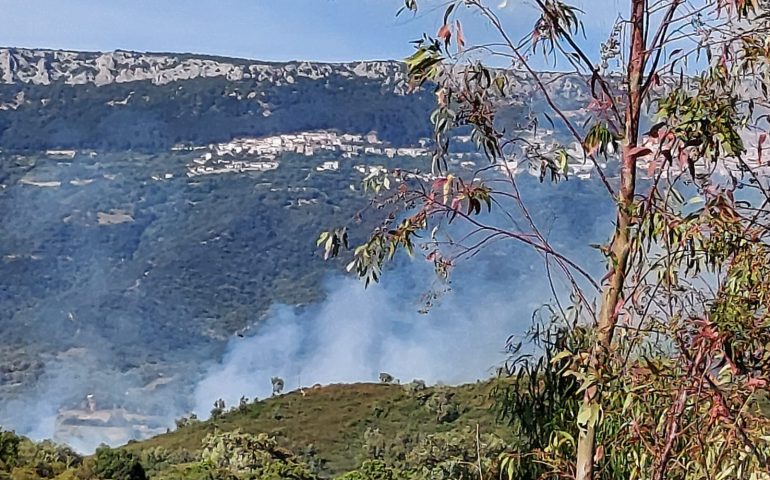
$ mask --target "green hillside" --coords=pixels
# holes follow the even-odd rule
[[[370,478],[373,470],[417,478],[440,478],[453,472],[460,478],[478,462],[478,454],[483,453],[484,468],[494,469],[496,456],[515,441],[509,427],[496,420],[493,398],[496,381],[453,387],[425,387],[418,381],[406,385],[384,384],[335,385],[303,389],[257,402],[248,401],[207,421],[180,419],[177,430],[143,441],[132,442],[119,449],[101,449],[92,457],[82,458],[65,448],[46,443],[35,445],[23,439],[15,459],[8,453],[9,433],[0,438],[0,472],[0,478],[24,479],[59,478],[137,479],[146,477],[160,479],[205,478],[335,478]]]

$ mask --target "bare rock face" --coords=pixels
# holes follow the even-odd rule
[[[158,85],[198,78],[223,77],[229,81],[250,80],[287,84],[301,77],[316,80],[335,74],[379,80],[397,93],[406,92],[405,77],[402,65],[395,61],[373,62],[359,62],[347,64],[319,64],[307,62],[278,63],[263,63],[246,60],[130,52],[122,51],[94,53],[14,48],[2,48],[0,52],[0,81],[7,84],[21,83],[44,85],[59,81],[74,85],[91,83],[99,86],[117,83],[148,81]]]
[[[6,49],[2,49],[0,52],[0,77],[4,83],[14,83],[14,71],[16,71],[18,67],[16,63],[15,56],[12,55],[10,51]]]
[[[96,58],[95,64],[97,72],[94,78],[94,83],[98,86],[109,84],[115,82],[115,77],[113,73],[116,67],[116,65],[112,54],[103,54]]]
[[[200,78],[221,78],[228,81],[248,80],[257,83],[269,83],[277,86],[294,84],[302,79],[321,80],[334,75],[352,79],[381,82],[383,90],[404,96],[408,90],[404,64],[394,61],[369,61],[335,64],[307,62],[271,63],[240,59],[179,54],[161,54],[119,51],[99,53],[17,48],[0,48],[0,82],[7,84],[24,83],[34,85],[48,85],[55,82],[63,82],[71,85],[94,84],[98,86],[120,83],[147,81],[160,85]],[[550,94],[559,98],[585,102],[589,100],[585,80],[575,76],[542,72],[541,77]],[[505,75],[509,77],[509,92],[528,100],[539,93],[537,87],[526,75],[507,70]]]

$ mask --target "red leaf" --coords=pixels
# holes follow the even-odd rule
[[[450,28],[447,24],[444,24],[439,30],[437,34],[437,37],[441,38],[445,43],[447,46],[450,42],[452,36]]]
[[[447,177],[443,177],[436,179],[433,183],[431,189],[433,191],[439,191],[443,190],[443,188],[447,181]]]
[[[746,386],[749,387],[759,387],[761,388],[767,386],[767,381],[763,379],[759,378],[752,378],[747,381]]]
[[[599,445],[596,449],[594,457],[594,462],[596,463],[600,463],[604,457],[604,447],[603,445]]]
[[[630,158],[636,159],[639,157],[645,156],[650,154],[653,152],[649,148],[641,146],[638,146],[628,149],[626,153]]]
[[[623,308],[625,303],[625,299],[622,298],[617,301],[613,314],[613,317],[616,319]]]
[[[678,161],[681,168],[685,168],[688,164],[689,156],[685,149],[681,149],[678,156]]]
[[[457,47],[458,53],[461,53],[465,45],[465,41],[463,32],[461,24],[459,20],[456,20],[456,37]]]

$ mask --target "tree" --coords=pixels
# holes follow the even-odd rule
[[[224,400],[220,398],[214,402],[213,407],[210,413],[211,419],[217,419],[221,417],[225,412],[226,405]]]
[[[95,453],[93,468],[93,472],[97,478],[107,480],[145,480],[147,477],[144,469],[136,455],[127,451],[113,449],[107,446],[98,447]]]
[[[276,396],[281,394],[283,392],[284,386],[284,381],[282,378],[278,377],[273,377],[271,378],[272,388],[272,396]]]
[[[431,174],[399,171],[368,177],[365,186],[374,192],[374,204],[391,212],[384,224],[356,249],[348,267],[368,283],[379,280],[384,264],[402,248],[411,255],[419,248],[445,278],[454,266],[496,240],[509,239],[527,244],[543,257],[550,281],[556,272],[569,283],[580,324],[590,326],[591,337],[583,350],[556,355],[571,364],[562,371],[578,380],[577,440],[563,437],[574,449],[574,459],[555,458],[555,449],[539,451],[543,477],[606,478],[764,478],[770,454],[768,417],[756,404],[770,381],[770,254],[767,219],[770,194],[763,150],[767,140],[767,91],[770,80],[770,6],[764,0],[628,0],[628,10],[600,49],[601,60],[591,60],[594,49],[582,42],[582,11],[559,0],[535,0],[539,15],[532,29],[519,35],[506,29],[496,10],[481,0],[449,0],[436,36],[424,35],[405,64],[413,87],[435,87],[438,108],[432,114],[435,148]],[[557,252],[532,216],[517,184],[513,160],[539,169],[541,181],[566,181],[579,163],[588,163],[616,206],[611,240],[598,247],[607,260],[606,276],[595,280],[577,261]],[[453,167],[451,137],[458,129],[470,131],[478,148],[501,173],[485,167],[469,178]],[[550,85],[567,74],[539,73],[531,62],[537,52],[571,73],[570,80],[582,84],[588,98],[580,109],[571,108],[576,99],[555,95]],[[528,113],[530,136],[502,119],[501,112],[518,88],[531,88],[528,100],[543,109]],[[497,34],[495,41],[472,45],[466,41],[463,11],[473,12]],[[330,257],[339,255],[348,242],[346,227],[323,233],[318,242]],[[553,148],[544,145],[537,132],[544,122],[563,131]],[[406,0],[403,11],[418,11],[418,0]],[[483,62],[503,60],[506,68],[490,69]],[[573,314],[556,300],[562,319]],[[445,235],[451,228],[460,232],[457,241]]]
[[[22,439],[13,432],[0,430],[0,469],[6,470],[10,471],[18,462],[19,454],[19,447]]]
[[[236,431],[218,434],[209,434],[203,441],[202,462],[221,472],[228,472],[235,475],[242,474],[250,474],[250,478],[278,479],[287,478],[302,480],[312,480],[316,478],[306,464],[297,461],[291,452],[278,446],[275,439],[265,434],[252,435]]]

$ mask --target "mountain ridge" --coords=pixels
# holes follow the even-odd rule
[[[274,63],[183,54],[150,54],[131,52],[93,52],[16,48],[1,48],[0,53],[0,146],[6,151],[34,152],[55,149],[158,152],[165,151],[178,144],[206,145],[240,136],[256,137],[313,130],[332,130],[363,134],[375,129],[382,139],[398,145],[413,145],[419,138],[430,135],[428,116],[436,101],[428,89],[410,90],[404,65],[394,61],[335,64],[308,62]]]
[[[0,78],[5,84],[24,83],[39,85],[48,85],[60,80],[71,85],[94,84],[98,86],[147,80],[157,85],[162,85],[181,80],[222,77],[228,80],[285,81],[293,84],[295,77],[323,78],[335,73],[353,77],[379,78],[385,81],[393,79],[394,92],[406,94],[405,72],[402,63],[392,60],[331,63],[304,61],[278,62],[267,62],[256,60],[181,53],[161,53],[118,50],[103,52],[2,47],[0,51]]]
[[[18,50],[90,54],[114,53],[118,52],[134,54],[139,54],[169,56],[194,57],[213,60],[232,60],[247,63],[251,62],[255,63],[274,64],[279,65],[293,63],[301,63],[305,62],[321,64],[338,65],[365,63],[404,63],[402,59],[390,58],[378,58],[343,60],[338,61],[303,59],[295,58],[283,60],[266,60],[255,57],[190,51],[156,50],[139,50],[127,48],[115,48],[99,50],[91,49],[61,48],[44,46],[0,45],[0,50]]]

